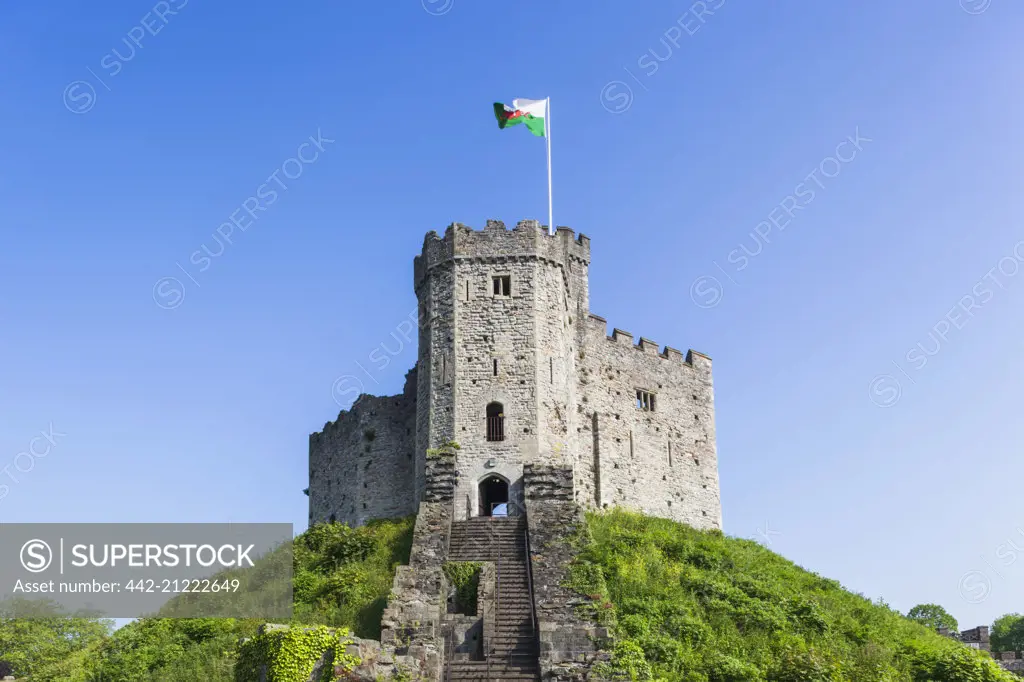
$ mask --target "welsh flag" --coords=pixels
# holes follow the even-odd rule
[[[533,135],[543,137],[545,133],[546,100],[514,99],[511,107],[502,103],[494,103],[493,107],[500,129],[523,123]]]

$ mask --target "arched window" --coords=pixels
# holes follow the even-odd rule
[[[504,441],[504,409],[502,404],[497,402],[493,402],[487,405],[486,412],[486,432],[488,441]]]

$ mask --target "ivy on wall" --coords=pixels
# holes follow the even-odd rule
[[[456,588],[456,607],[458,612],[467,615],[475,615],[477,611],[477,599],[479,582],[483,563],[475,562],[445,562],[442,568],[447,580]]]
[[[266,682],[309,682],[317,663],[326,657],[319,679],[312,682],[328,682],[334,679],[334,667],[340,665],[348,671],[361,663],[359,657],[345,653],[346,647],[354,642],[346,628],[334,630],[322,626],[311,628],[294,628],[270,631],[253,637],[240,645],[238,660],[235,667],[235,682],[250,682],[261,679],[260,671],[266,665]]]

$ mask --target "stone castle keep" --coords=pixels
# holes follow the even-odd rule
[[[401,395],[386,397],[364,395],[309,440],[310,524],[334,520],[359,525],[371,519],[415,515],[425,497],[428,451],[455,440],[459,445],[453,503],[455,521],[489,515],[495,506],[507,502],[510,514],[515,514],[524,496],[524,467],[547,464],[571,471],[572,498],[580,506],[599,509],[620,506],[706,528],[722,528],[710,358],[695,351],[682,352],[615,328],[609,337],[606,320],[590,313],[589,289],[590,239],[562,227],[552,236],[536,221],[522,221],[512,229],[491,220],[481,232],[455,223],[441,237],[430,231],[414,264],[414,284],[420,315],[418,358]]]

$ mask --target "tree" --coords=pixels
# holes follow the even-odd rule
[[[50,617],[16,619],[0,617],[0,649],[5,661],[13,670],[13,675],[20,679],[70,656],[81,650],[105,639],[112,629],[112,621],[82,618]]]
[[[994,651],[998,652],[1009,651],[1024,651],[1024,616],[1017,613],[1010,613],[997,618],[993,623],[990,637],[991,645]]]
[[[947,628],[952,632],[958,632],[958,621],[946,611],[942,606],[935,604],[919,604],[910,609],[907,614],[907,618],[918,622],[934,630],[937,630],[942,627]]]

